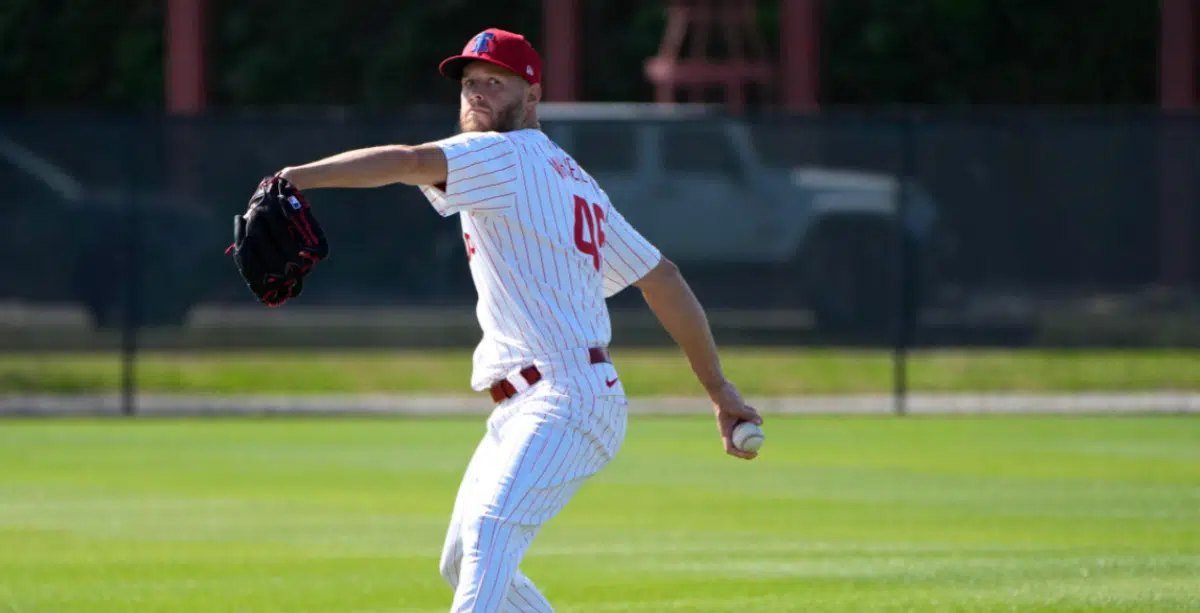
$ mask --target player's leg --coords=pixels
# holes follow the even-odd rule
[[[557,418],[534,414],[516,415],[504,425],[500,437],[499,453],[491,457],[497,461],[482,464],[480,479],[461,520],[461,541],[463,553],[452,611],[456,613],[492,613],[500,611],[551,611],[549,605],[529,580],[517,572],[520,562],[541,526],[563,508],[584,481],[604,464],[593,451],[592,442]]]
[[[463,541],[465,553],[461,567],[462,576],[451,612],[554,613],[554,609],[533,582],[519,570],[520,563],[541,527],[537,525],[512,522],[483,520],[465,523]],[[554,496],[563,498],[563,505],[578,488],[578,484],[571,484],[561,488]],[[505,577],[509,577],[507,588],[503,587]]]
[[[545,597],[531,580],[518,568],[514,576],[505,605],[502,609],[503,613],[553,613],[553,609]],[[612,446],[606,453],[613,453],[624,439],[624,417],[626,410],[626,404],[624,398],[601,397],[596,399],[591,408],[592,412],[617,420],[617,428],[604,437],[608,445]],[[570,487],[561,489],[557,493],[561,498],[555,504],[560,508],[565,506],[575,491],[587,477],[583,477]],[[598,470],[607,464],[607,460],[594,456],[592,470]]]
[[[462,523],[463,511],[479,477],[478,472],[475,467],[491,459],[490,452],[494,455],[496,444],[489,433],[482,438],[466,469],[456,497],[439,564],[441,574],[453,590],[457,589],[461,563],[463,555],[462,538]],[[553,613],[553,608],[532,582],[518,569],[514,575],[511,586],[501,610],[505,613]]]
[[[554,613],[554,610],[546,598],[537,588],[530,579],[523,574],[518,567],[501,611],[505,613]]]
[[[490,431],[483,436],[469,462],[457,492],[439,564],[441,574],[453,590],[458,586],[459,569],[463,553],[462,544],[462,520],[464,511],[470,502],[471,496],[479,479],[480,466],[494,459],[497,444]]]

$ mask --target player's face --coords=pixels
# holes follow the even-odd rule
[[[523,125],[528,85],[524,80],[506,69],[483,62],[474,62],[465,68],[461,82],[460,113],[459,128],[464,132],[489,131],[507,132],[518,129]]]

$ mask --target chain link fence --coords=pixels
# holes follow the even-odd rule
[[[816,117],[546,117],[543,128],[597,178],[622,213],[681,266],[707,310],[721,345],[828,352],[886,369],[888,405],[903,412],[914,395],[962,389],[983,393],[1065,392],[1067,406],[1090,407],[1080,393],[1153,393],[1166,410],[1194,408],[1200,342],[1200,118],[1136,113],[948,112],[944,113],[829,113]],[[261,177],[281,167],[357,147],[435,139],[453,131],[454,114],[433,112],[417,117],[214,116],[195,119],[136,119],[91,115],[25,115],[0,118],[0,182],[6,189],[0,305],[0,393],[17,412],[40,396],[78,396],[120,390],[115,405],[131,412],[139,395],[137,367],[145,355],[287,351],[319,356],[366,349],[470,348],[479,336],[457,219],[440,219],[413,187],[393,186],[369,190],[325,190],[311,194],[334,250],[300,300],[276,311],[255,305],[223,250],[232,238],[232,221]],[[636,292],[628,291],[611,300],[618,346],[671,346]]]

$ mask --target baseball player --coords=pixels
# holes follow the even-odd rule
[[[518,567],[540,527],[562,510],[580,486],[612,461],[625,437],[628,405],[619,374],[607,351],[612,331],[605,300],[631,285],[637,287],[665,329],[680,346],[713,406],[726,453],[749,460],[756,456],[732,446],[732,427],[742,420],[763,423],[723,373],[705,314],[675,265],[626,222],[594,179],[541,131],[537,116],[542,70],[538,52],[519,34],[490,28],[474,36],[460,53],[440,63],[440,73],[461,83],[459,134],[430,143],[361,148],[279,172],[300,190],[328,187],[365,188],[399,183],[419,187],[438,215],[458,215],[470,271],[478,294],[477,313],[483,335],[474,353],[471,388],[489,394],[495,403],[485,433],[469,463],[455,501],[440,564],[441,573],[454,590],[452,612],[553,612],[543,595]]]

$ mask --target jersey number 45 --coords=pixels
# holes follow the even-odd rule
[[[599,204],[591,204],[585,199],[579,196],[575,196],[574,231],[574,237],[577,248],[583,253],[592,256],[594,267],[598,272],[601,268],[601,259],[600,248],[604,245],[605,236],[601,225],[605,218],[603,210]]]

